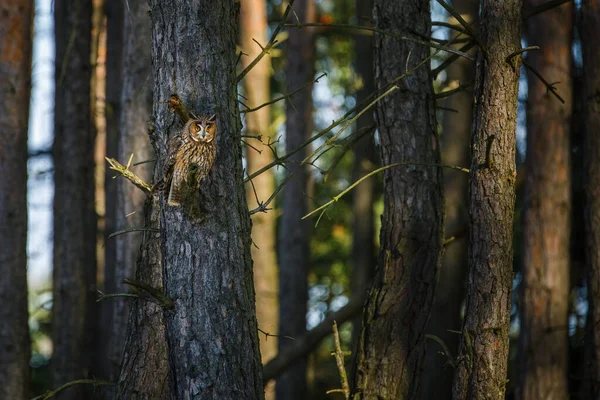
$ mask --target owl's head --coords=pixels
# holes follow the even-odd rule
[[[193,141],[204,143],[209,143],[213,141],[216,135],[216,114],[208,117],[201,117],[192,121],[189,125],[188,133]]]

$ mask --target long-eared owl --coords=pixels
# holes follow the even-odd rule
[[[209,173],[216,157],[216,115],[211,115],[189,120],[184,126],[181,133],[173,137],[169,140],[167,157],[163,169],[163,180],[157,185],[158,189],[162,189],[167,197],[167,205],[176,206],[180,205],[188,183],[188,177],[194,176],[197,182],[192,182],[188,186],[199,188],[201,182]],[[194,174],[191,174],[191,167],[195,168]]]

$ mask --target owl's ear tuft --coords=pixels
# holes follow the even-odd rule
[[[211,115],[208,119],[208,121],[213,122],[213,123],[216,122],[216,114]]]

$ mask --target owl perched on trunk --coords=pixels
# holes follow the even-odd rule
[[[167,158],[163,168],[163,179],[156,185],[156,189],[162,189],[168,198],[167,205],[176,206],[180,205],[186,190],[186,185],[199,188],[200,183],[209,173],[213,165],[216,155],[216,124],[215,115],[209,117],[205,116],[189,120],[185,125],[181,133],[171,138],[169,142]],[[191,176],[196,182],[187,183]]]

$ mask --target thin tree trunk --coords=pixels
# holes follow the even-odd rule
[[[445,227],[446,235],[457,237],[445,249],[429,325],[427,331],[443,340],[453,357],[458,352],[459,336],[449,330],[459,330],[461,325],[460,309],[465,295],[464,285],[467,269],[467,236],[468,212],[467,208],[468,198],[468,175],[460,171],[448,169],[444,171],[444,187],[446,220]],[[442,121],[442,163],[450,165],[469,166],[469,145],[471,129],[473,100],[472,85],[466,90],[452,95],[442,104],[459,112],[444,111]],[[440,353],[444,350],[434,341],[428,340],[423,372],[422,399],[450,399],[452,395],[452,382],[454,370],[449,366],[448,355]],[[448,87],[452,88],[473,83],[475,76],[474,62],[460,57],[446,69]],[[452,5],[468,23],[472,23],[478,16],[479,0],[453,0]],[[459,24],[452,16],[448,22],[454,24]]]
[[[30,342],[28,322],[27,261],[27,146],[30,93],[31,83],[31,64],[34,5],[32,0],[21,0],[12,2],[4,2],[0,7],[3,21],[0,25],[0,177],[0,242],[2,246],[0,253],[0,300],[1,306],[0,311],[0,398],[20,400],[30,398]]]
[[[182,129],[177,118],[164,103],[174,91],[197,115],[217,115],[217,158],[211,173],[202,183],[200,193],[181,207],[168,206],[161,195],[161,228],[163,275],[166,296],[174,302],[173,308],[164,312],[168,348],[170,388],[175,399],[220,399],[237,398],[260,399],[264,397],[255,309],[250,249],[251,229],[243,183],[235,69],[237,57],[235,51],[238,5],[234,0],[220,2],[218,6],[210,0],[180,1],[151,0],[152,29],[152,55],[155,81],[153,117],[155,128],[152,139],[159,161],[158,172],[166,155],[167,139]]]
[[[567,324],[569,297],[569,248],[571,203],[570,194],[571,174],[569,141],[572,105],[571,70],[571,59],[573,4],[569,3],[527,19],[528,44],[540,46],[541,50],[527,55],[530,64],[549,82],[560,82],[558,90],[567,103],[563,104],[548,92],[544,84],[532,73],[528,71],[527,140],[527,152],[525,166],[525,192],[523,212],[523,275],[521,299],[521,326],[518,351],[520,372],[519,392],[521,400],[538,400],[565,399],[569,397],[567,377],[568,373],[568,333]],[[531,7],[543,4],[543,0],[529,0]]]
[[[351,290],[353,296],[363,296],[370,287],[375,271],[376,262],[374,236],[374,216],[373,207],[375,196],[375,179],[367,179],[353,190],[352,271]],[[363,84],[357,94],[357,104],[362,103],[375,89],[373,67],[373,40],[371,35],[357,34],[355,38],[355,57],[356,71],[360,77]],[[358,141],[354,148],[354,163],[352,173],[352,182],[356,181],[374,169],[376,157],[373,136],[370,132],[367,136]],[[359,24],[370,26],[373,7],[373,0],[356,0],[356,13]],[[367,112],[360,116],[356,126],[356,130],[367,129],[374,125],[373,112]],[[352,349],[356,348],[362,327],[362,316],[357,316],[353,322]]]
[[[443,210],[442,171],[437,167],[410,166],[385,170],[383,179],[384,205],[381,233],[381,246],[376,274],[363,316],[363,329],[359,344],[355,377],[356,387],[355,399],[399,399],[418,398],[421,367],[425,346],[424,332],[428,321],[441,260],[443,232]],[[439,145],[436,131],[433,92],[428,66],[424,66],[397,83],[400,88],[377,104],[377,123],[380,134],[382,165],[401,162],[439,163]],[[429,56],[429,48],[381,35],[375,35],[375,79],[379,89]],[[431,28],[429,0],[407,0],[396,2],[376,0],[374,9],[376,28],[398,32],[409,30],[429,37]]]
[[[252,216],[252,240],[255,245],[251,247],[254,270],[254,284],[256,295],[257,320],[259,328],[266,332],[277,334],[279,314],[278,305],[278,272],[275,247],[275,213],[271,211],[266,213],[257,213]],[[254,41],[255,40],[263,46],[267,44],[267,6],[265,0],[242,0],[241,5],[240,25],[242,49],[247,55],[242,57],[242,65],[245,69],[262,50]],[[245,103],[252,108],[268,102],[270,98],[270,78],[271,66],[270,59],[267,55],[244,78]],[[262,202],[266,201],[274,191],[274,178],[272,168],[254,178],[252,184],[247,184],[246,192],[247,202],[251,210],[258,207],[257,199]],[[270,107],[266,107],[245,115],[246,134],[262,136],[262,142],[267,143],[271,140],[270,123]],[[273,152],[256,140],[248,139],[261,153],[247,146],[246,150],[247,171],[250,175],[273,160]],[[259,336],[262,361],[264,365],[277,354],[277,337]],[[274,399],[274,384],[266,387],[267,398]]]
[[[469,275],[467,287],[467,304],[453,386],[453,399],[504,399],[508,359],[513,247],[513,227],[516,169],[515,163],[516,125],[520,56],[507,58],[520,48],[521,0],[483,0],[480,21],[479,36],[486,49],[486,55],[480,50],[476,61],[475,104],[472,137],[469,210],[470,216]]]
[[[283,212],[279,236],[280,292],[279,298],[280,308],[280,336],[300,337],[305,333],[308,293],[308,271],[310,260],[310,232],[309,221],[300,219],[307,213],[309,201],[308,196],[309,172],[306,166],[299,167],[293,163],[288,165],[287,174],[294,174],[282,191]],[[291,29],[287,43],[286,58],[287,62],[286,75],[287,88],[291,91],[314,79],[315,70],[314,63],[315,52],[314,45],[314,31],[310,29]],[[286,152],[296,149],[313,133],[313,106],[311,89],[307,89],[295,94],[292,106],[286,106]],[[276,380],[276,399],[302,400],[308,397],[306,373],[307,358],[303,357]],[[294,3],[295,13],[301,22],[314,22],[316,17],[315,0],[299,0]],[[305,147],[288,160],[300,162],[308,155]],[[281,352],[294,343],[289,340],[279,340],[279,351]]]
[[[585,213],[587,250],[586,258],[589,311],[586,332],[586,351],[588,358],[586,365],[587,390],[585,394],[591,399],[600,398],[600,328],[600,262],[600,111],[600,54],[598,50],[598,41],[600,37],[600,0],[584,0],[582,6],[581,38],[583,53],[583,60],[585,96],[584,108],[585,122],[585,182],[586,202]]]
[[[91,0],[80,0],[74,5],[70,1],[56,0],[54,9],[56,46],[55,75],[55,119],[53,155],[55,168],[53,294],[53,356],[52,360],[53,386],[59,386],[69,381],[90,377],[92,346],[94,340],[96,265],[95,247],[96,243],[96,215],[94,205],[94,150],[95,134],[92,124],[90,86],[92,69],[90,64],[92,4]],[[84,399],[87,391],[80,384],[61,394],[60,399]]]

